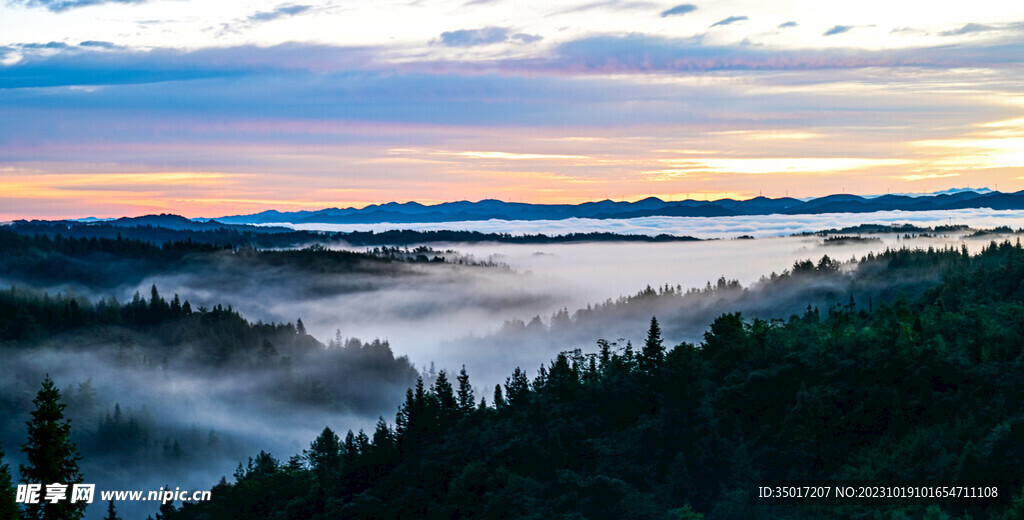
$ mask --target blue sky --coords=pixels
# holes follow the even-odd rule
[[[191,0],[0,0],[0,120],[0,218],[106,216],[170,211],[195,216],[417,200],[421,202],[489,198],[537,202],[577,202],[602,199],[703,198],[929,191],[964,185],[1020,190],[1024,156],[1023,7],[1003,2],[946,3],[902,2],[744,2],[685,3],[633,1],[530,2],[494,0],[447,2],[199,2]]]

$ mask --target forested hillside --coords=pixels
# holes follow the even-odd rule
[[[103,289],[135,284],[151,276],[178,273],[204,273],[227,278],[259,270],[283,268],[306,275],[349,273],[407,274],[402,264],[408,262],[446,262],[445,254],[425,247],[413,249],[379,248],[366,253],[330,250],[317,243],[300,249],[261,249],[248,242],[218,241],[220,235],[204,236],[200,233],[181,233],[161,228],[133,228],[134,233],[122,228],[111,228],[113,237],[69,236],[70,229],[51,225],[34,234],[23,234],[0,227],[0,280],[41,286],[74,284],[92,289]],[[162,241],[168,234],[178,239]],[[204,240],[193,240],[193,234]]]
[[[193,486],[213,478],[255,446],[296,436],[289,430],[306,431],[304,417],[375,416],[399,403],[402,389],[415,382],[417,371],[405,356],[395,356],[387,343],[377,340],[366,342],[339,336],[325,344],[307,334],[301,320],[294,323],[252,323],[228,306],[196,307],[176,295],[165,299],[154,286],[146,297],[136,294],[130,303],[48,294],[20,287],[0,291],[0,366],[4,367],[0,383],[0,444],[10,452],[25,440],[25,422],[31,407],[31,394],[50,373],[62,385],[65,414],[72,424],[71,437],[84,457],[80,464],[88,480],[107,490],[147,484],[158,486],[170,481]],[[278,421],[280,426],[265,436],[250,425]]]
[[[477,243],[486,242],[528,244],[575,243],[584,242],[673,242],[696,241],[694,237],[663,234],[652,236],[641,234],[624,234],[609,232],[575,232],[554,235],[536,234],[488,233],[476,231],[454,230],[401,230],[334,232],[295,230],[289,228],[222,224],[216,221],[196,222],[174,215],[145,216],[108,222],[39,221],[17,221],[7,226],[9,230],[24,235],[62,236],[70,238],[103,239],[127,238],[157,243],[190,241],[218,246],[231,245],[264,248],[298,248],[313,243],[358,246],[405,246],[435,243]]]
[[[474,396],[466,374],[442,374],[430,385],[421,382],[409,390],[392,426],[380,422],[375,432],[338,436],[328,428],[304,452],[285,461],[262,451],[235,475],[237,482],[216,485],[212,502],[182,507],[169,519],[292,518],[646,518],[1020,518],[1022,473],[1024,461],[1024,338],[1024,252],[1019,245],[993,244],[976,257],[959,250],[889,252],[881,258],[884,276],[899,279],[920,270],[942,270],[942,282],[919,297],[866,308],[854,305],[815,309],[780,320],[747,320],[735,313],[716,318],[701,343],[663,347],[659,325],[652,319],[645,344],[633,346],[600,342],[596,352],[565,352],[532,377],[518,368],[493,394]],[[750,498],[755,486],[778,479],[792,479],[972,486],[998,479],[1003,500],[908,502],[843,502],[828,505],[760,506]]]

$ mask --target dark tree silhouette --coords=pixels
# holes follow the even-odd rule
[[[0,520],[17,520],[19,511],[15,500],[15,494],[10,473],[8,464],[3,463],[4,452],[1,444],[0,447]]]
[[[643,372],[649,375],[653,376],[664,362],[665,350],[661,334],[661,330],[656,317],[652,317],[644,346],[641,353],[640,362],[640,367]]]
[[[440,370],[433,386],[438,405],[438,417],[446,423],[453,421],[460,408],[451,384],[448,380],[446,371]]]
[[[156,515],[155,520],[168,520],[173,517],[174,514],[177,510],[174,505],[172,500],[167,502],[162,502],[159,507]],[[164,485],[165,490],[169,489],[169,486]]]
[[[472,387],[470,384],[468,374],[464,365],[463,365],[457,378],[458,386],[457,392],[458,406],[460,410],[463,414],[467,414],[473,410],[476,404]]]
[[[107,514],[104,518],[104,520],[122,520],[117,514],[114,504],[113,500],[108,500],[108,509]]]
[[[37,395],[33,402],[37,408],[31,413],[32,419],[27,422],[27,439],[21,450],[26,456],[28,464],[19,466],[23,482],[47,485],[55,483],[67,485],[67,499],[55,502],[42,501],[38,504],[27,504],[24,517],[28,520],[56,519],[67,520],[77,520],[84,516],[85,502],[71,502],[72,485],[83,481],[77,464],[81,458],[74,443],[70,437],[71,428],[70,421],[64,418],[65,405],[61,401],[61,394],[47,374]]]
[[[340,469],[342,449],[340,438],[329,427],[325,427],[321,434],[312,442],[310,449],[306,451],[305,456],[313,471],[322,479],[335,473]]]

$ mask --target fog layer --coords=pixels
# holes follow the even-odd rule
[[[330,224],[277,224],[304,230],[339,231],[343,232],[372,230],[376,232],[397,229],[426,230],[462,230],[494,233],[559,235],[577,232],[610,232],[624,234],[668,234],[701,238],[733,238],[744,234],[760,238],[802,233],[869,223],[885,224],[911,223],[923,226],[934,226],[952,223],[984,228],[1009,226],[1015,229],[1024,227],[1024,210],[996,210],[984,208],[936,211],[885,211],[865,213],[832,213],[805,215],[765,215],[722,217],[648,217],[628,219],[578,219],[523,221],[495,220],[428,223]]]

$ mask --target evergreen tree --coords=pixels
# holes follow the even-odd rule
[[[372,439],[372,445],[377,448],[391,447],[394,442],[393,434],[383,417],[379,417]]]
[[[455,396],[451,383],[448,381],[446,371],[440,370],[433,386],[433,391],[436,396],[438,404],[439,417],[446,420],[454,416],[460,408]]]
[[[376,465],[381,474],[385,472],[391,467],[396,451],[396,446],[394,434],[387,424],[383,417],[380,417],[374,432],[367,451],[370,455],[372,459],[372,463]]]
[[[166,520],[171,517],[172,517],[176,510],[172,500],[168,502],[162,502],[158,509],[155,520]],[[168,485],[163,488],[168,490]]]
[[[505,390],[506,398],[510,404],[516,404],[527,398],[530,390],[529,380],[525,372],[520,368],[516,366],[511,377],[506,378]]]
[[[46,485],[55,483],[67,485],[67,499],[54,503],[42,501],[38,504],[29,504],[25,509],[25,519],[30,520],[52,519],[77,520],[84,516],[85,502],[70,502],[72,485],[83,481],[77,463],[81,458],[74,443],[70,439],[70,421],[64,418],[65,405],[61,401],[61,394],[47,374],[37,395],[33,402],[37,408],[31,413],[32,419],[26,422],[28,438],[20,450],[26,454],[28,465],[20,465],[20,471],[24,482]]]
[[[107,516],[103,520],[123,520],[117,515],[113,500],[108,500],[108,509]]]
[[[18,507],[15,501],[15,494],[10,473],[8,464],[3,463],[4,452],[1,444],[0,446],[0,520],[16,520],[18,517]]]
[[[609,364],[611,357],[611,345],[607,340],[603,339],[599,339],[597,343],[599,347],[599,352],[598,356],[600,360],[600,367],[605,368]]]
[[[493,398],[495,409],[499,410],[505,407],[506,403],[502,393],[501,385],[496,383]]]
[[[457,395],[459,408],[462,413],[467,414],[473,410],[475,406],[475,402],[473,390],[470,384],[468,374],[463,364],[457,379],[458,385]]]
[[[310,449],[305,452],[305,456],[314,472],[318,477],[322,480],[333,474],[340,469],[342,449],[340,438],[329,427],[325,427],[321,434],[312,442]]]
[[[665,352],[661,335],[661,330],[656,318],[652,316],[646,340],[641,353],[640,360],[640,367],[643,372],[649,375],[653,375],[661,366],[664,362]]]
[[[344,442],[342,452],[342,466],[346,472],[355,465],[360,453],[356,440],[356,436],[350,428],[347,432]]]

